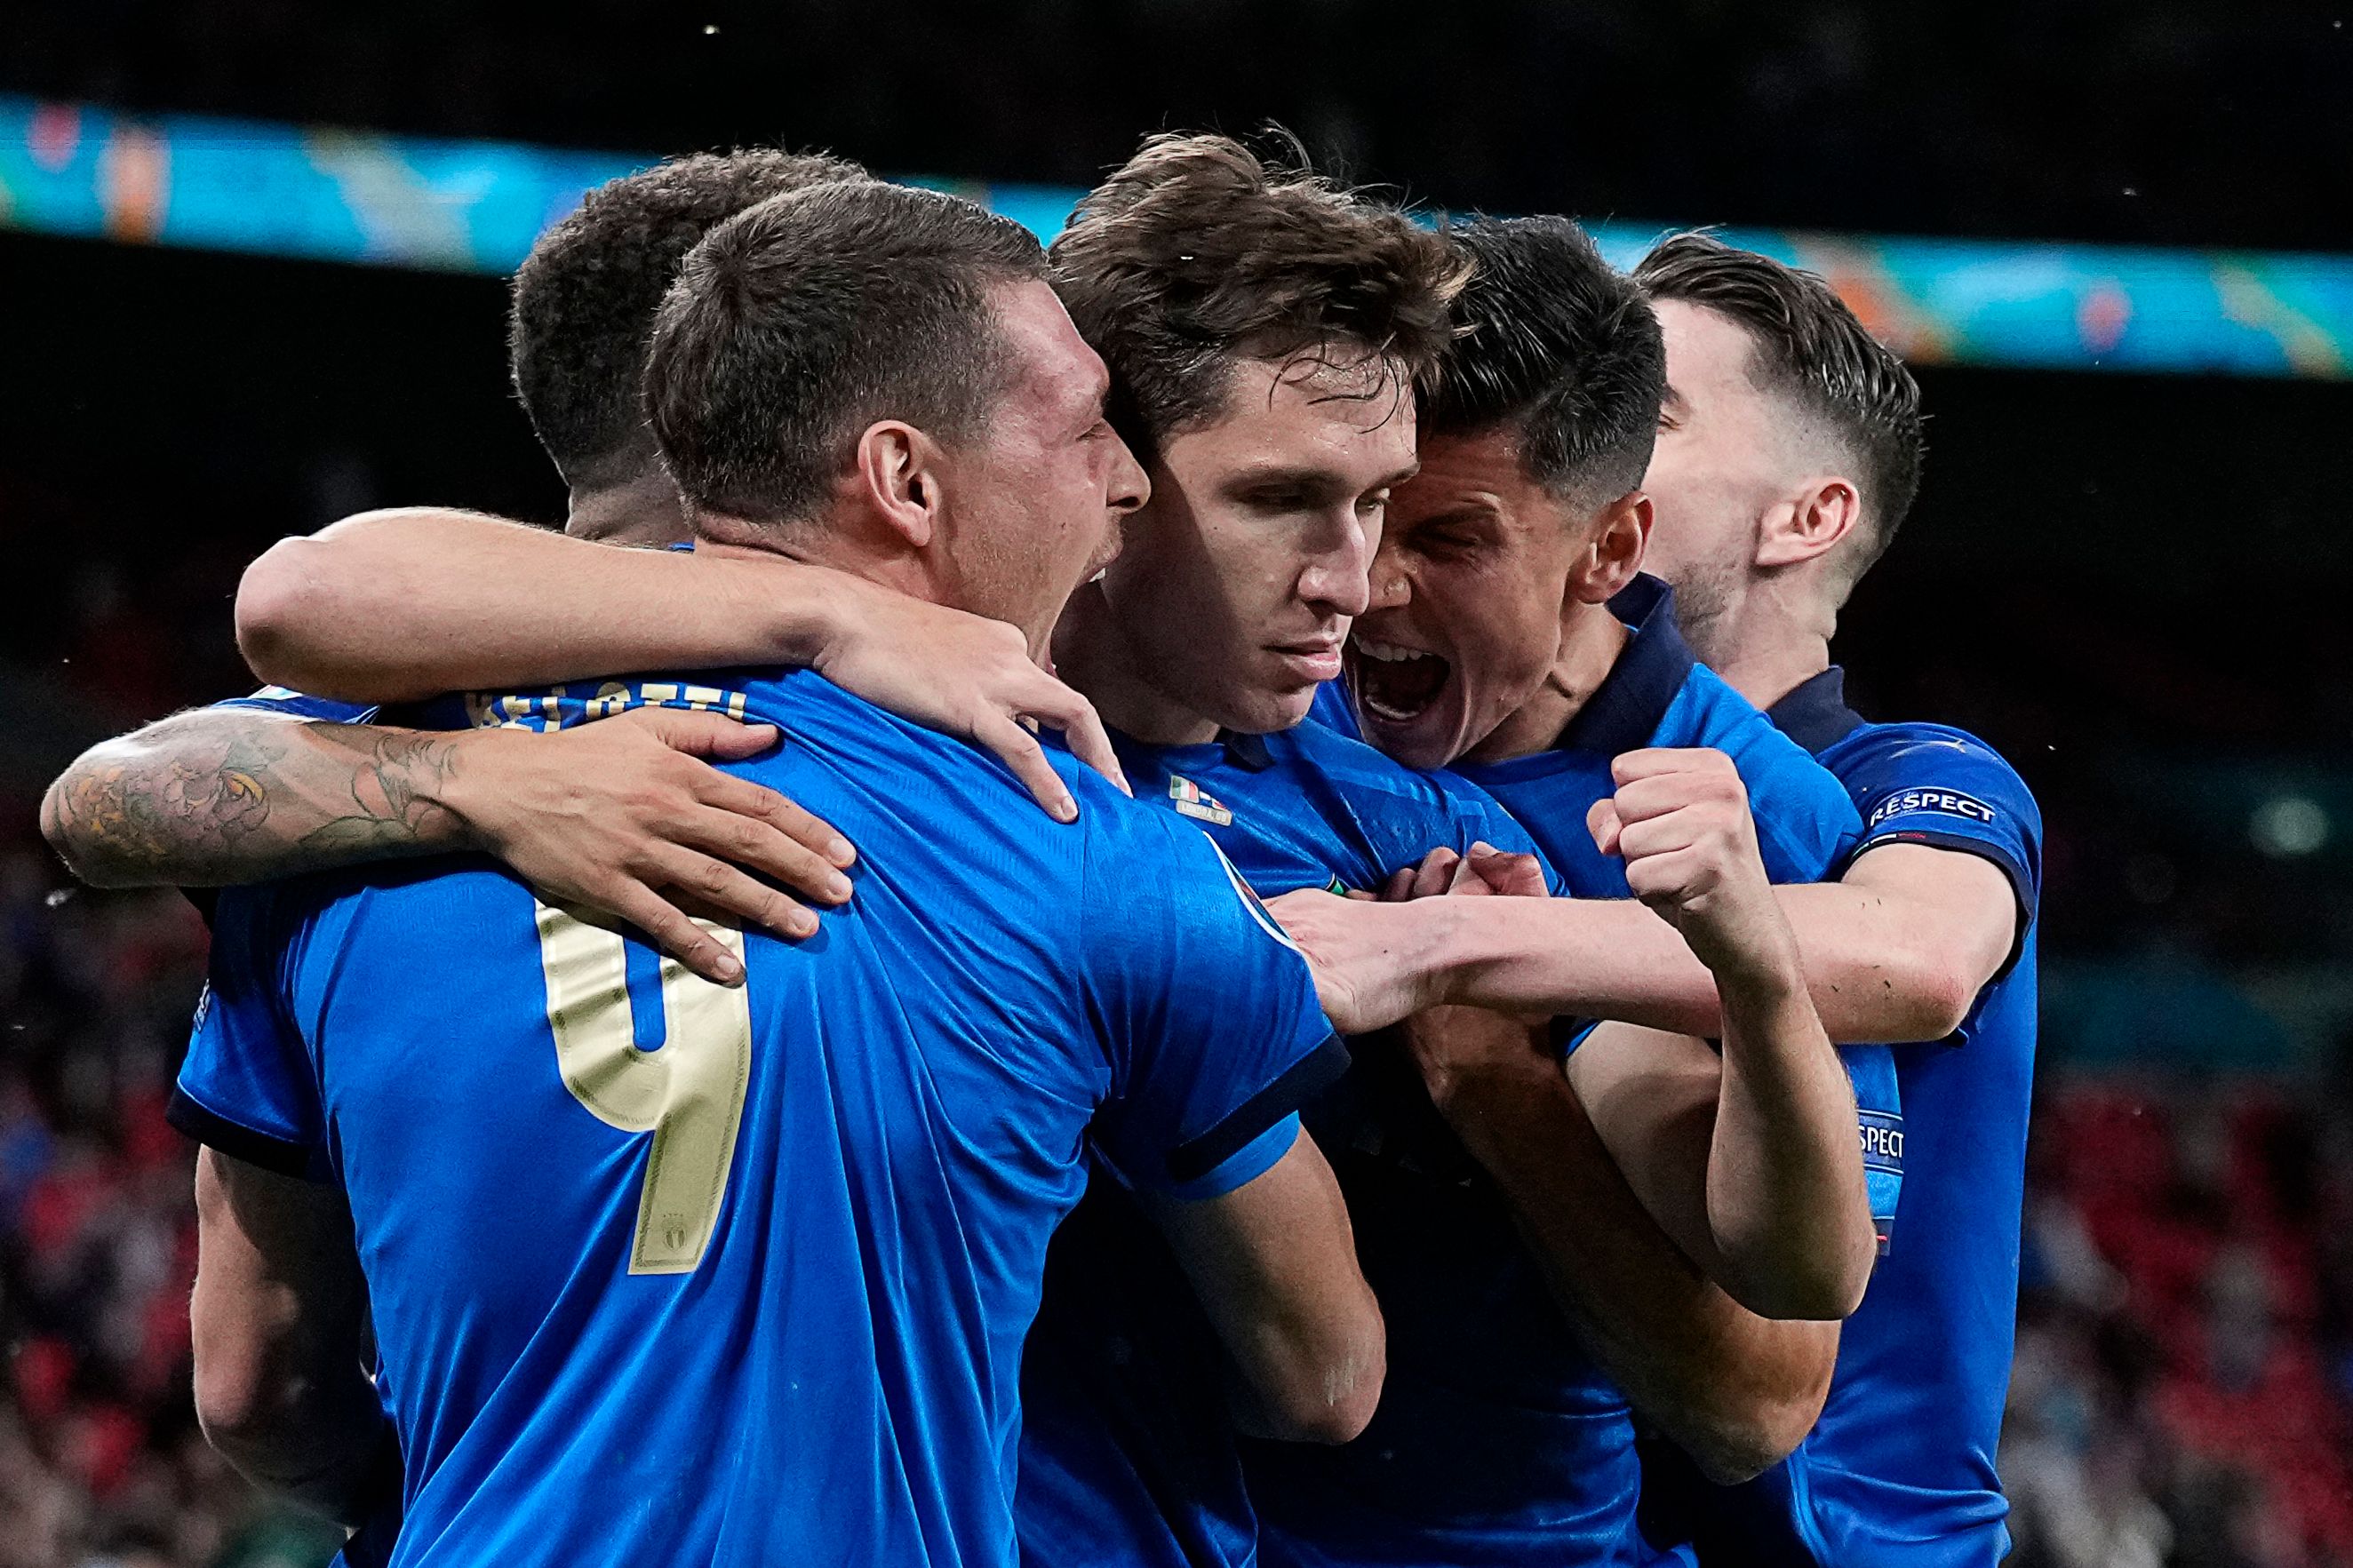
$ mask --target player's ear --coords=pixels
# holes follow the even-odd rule
[[[1859,524],[1861,506],[1858,490],[1851,479],[1832,474],[1809,477],[1794,487],[1786,499],[1764,514],[1759,530],[1755,564],[1760,568],[1788,565],[1820,558],[1843,542]]]
[[[1635,489],[1602,507],[1592,538],[1581,552],[1570,577],[1570,596],[1586,603],[1604,603],[1630,584],[1641,568],[1652,524],[1653,508],[1649,496]]]
[[[937,443],[918,428],[900,421],[884,420],[869,426],[860,437],[853,458],[853,483],[861,500],[888,528],[913,550],[927,549],[938,530],[944,501],[943,487],[943,453]]]

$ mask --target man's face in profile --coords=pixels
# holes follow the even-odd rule
[[[953,454],[955,526],[944,544],[965,606],[1019,626],[1039,654],[1057,615],[1077,586],[1108,563],[1119,549],[1117,520],[1144,502],[1151,489],[1135,459],[1103,416],[1110,378],[1100,356],[1082,340],[1052,289],[1043,280],[1000,284],[990,293],[998,329],[1009,352],[1012,373],[980,438]]]

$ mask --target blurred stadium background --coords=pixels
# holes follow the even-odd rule
[[[311,1564],[332,1548],[311,1526],[267,1513],[201,1445],[186,1395],[187,1151],[160,1116],[202,963],[203,930],[176,897],[74,894],[32,829],[37,790],[85,742],[248,684],[229,641],[228,596],[242,563],[271,540],[380,501],[451,500],[554,521],[563,498],[503,385],[501,271],[587,185],[657,153],[752,141],[833,146],[881,168],[958,184],[1049,232],[1092,175],[1160,126],[1292,126],[1327,165],[1444,208],[1576,213],[1624,260],[1665,226],[1724,222],[1739,240],[1823,269],[1917,363],[1932,415],[1929,477],[1905,534],[1852,605],[1841,646],[1864,711],[1965,724],[2006,751],[2040,795],[2050,826],[2042,1083],[2008,1457],[2021,1564],[2085,1568],[2353,1563],[2353,42],[2340,7],[2279,1],[2106,0],[1504,3],[1439,8],[1371,0],[1038,0],[1018,6],[849,4],[301,6],[276,0],[11,0],[0,16],[0,1567]]]

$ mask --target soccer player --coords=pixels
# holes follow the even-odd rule
[[[2009,1550],[1995,1459],[2013,1342],[2022,1187],[2036,1019],[2034,925],[2041,863],[2040,812],[2016,771],[1978,737],[1937,723],[1868,723],[1848,708],[1827,647],[1851,590],[1884,551],[1915,492],[1922,447],[1917,385],[1820,279],[1696,233],[1665,240],[1635,270],[1666,335],[1669,394],[1647,488],[1657,508],[1653,567],[1677,584],[1680,618],[1702,655],[1844,782],[1867,826],[1841,882],[1869,901],[1891,944],[1924,953],[1930,972],[1913,982],[1940,1002],[1929,1041],[1896,1049],[1908,1141],[1897,1246],[1842,1332],[1836,1373],[1820,1426],[1787,1463],[1735,1495],[1709,1489],[1684,1498],[1704,1563],[1912,1564],[1989,1568]]]
[[[93,748],[54,782],[43,804],[44,831],[69,866],[98,886],[174,885],[197,889],[376,858],[471,847],[496,853],[551,894],[629,915],[677,955],[712,973],[731,961],[674,903],[681,888],[709,906],[792,935],[813,929],[814,916],[764,877],[822,902],[844,897],[849,847],[832,829],[768,792],[705,763],[756,753],[774,735],[709,713],[659,710],[540,741],[498,731],[442,736],[373,721],[374,702],[332,702],[280,689],[181,714]],[[757,150],[679,158],[607,183],[537,242],[513,280],[510,362],[519,398],[571,491],[567,532],[618,543],[661,545],[686,536],[674,485],[661,468],[640,410],[640,371],[656,310],[683,256],[714,224],[765,197],[867,174],[833,157]],[[1035,665],[1011,630],[833,574],[788,568],[754,554],[697,588],[761,606],[783,651],[895,712],[997,748],[1050,806],[1068,817],[1071,797],[1016,718],[1069,726],[1079,753],[1104,764],[1110,756],[1085,703]],[[271,640],[271,595],[315,605],[331,584],[305,571],[298,552],[288,574],[248,584],[243,630],[258,653]],[[420,584],[377,579],[352,592],[399,597]],[[364,602],[332,606],[337,617],[366,614]],[[427,589],[443,567],[434,561],[420,574]]]
[[[1319,726],[1294,727],[1335,659],[1346,620],[1362,607],[1385,494],[1413,465],[1413,405],[1403,379],[1449,331],[1442,303],[1461,266],[1431,238],[1300,176],[1274,174],[1221,138],[1156,142],[1091,196],[1053,250],[1060,289],[1113,368],[1119,406],[1155,479],[1155,499],[1129,523],[1127,552],[1071,604],[1055,640],[1061,668],[1103,708],[1141,793],[1206,826],[1254,882],[1268,889],[1377,886],[1432,847],[1526,841],[1476,790],[1407,770]],[[1239,1491],[1216,1368],[1189,1314],[1155,1307],[1167,1276],[1116,1193],[1102,1184],[1056,1247],[1047,1301],[1030,1346],[1020,1516],[1031,1562],[1248,1562],[1254,1542],[1249,1506]],[[630,637],[631,605],[582,600],[562,562],[580,546],[454,519],[438,542],[470,531],[499,560],[363,630],[396,647],[448,649],[470,618],[522,626],[534,613]],[[1814,1115],[1819,1144],[1794,1113],[1773,1129],[1792,1156],[1824,1150],[1829,1173],[1789,1184],[1780,1160],[1756,1166],[1758,1192],[1804,1185],[1809,1221],[1841,1215],[1842,1179],[1852,1177],[1854,1232],[1868,1251],[1851,1110],[1819,1029],[1806,1015],[1776,1021],[1820,1056],[1833,1093]],[[418,533],[414,519],[327,542],[316,554],[343,574],[370,575]],[[1626,428],[1647,445],[1656,415],[1660,355],[1651,332],[1649,381],[1608,390],[1631,404]],[[715,614],[695,623],[711,662],[753,656],[758,624],[730,630]],[[1799,1250],[1839,1252],[1802,1226]],[[1692,1177],[1710,1161],[1680,1149]]]
[[[1335,669],[1340,633],[1365,604],[1380,495],[1411,470],[1410,405],[1367,348],[1446,342],[1444,321],[1384,331],[1363,302],[1381,298],[1382,253],[1355,254],[1307,220],[1313,189],[1281,188],[1257,215],[1222,193],[1239,182],[1222,157],[1183,182],[1152,177],[1161,147],[1147,152],[1089,198],[1053,248],[1060,289],[1082,331],[1106,353],[1152,465],[1155,496],[1131,524],[1128,551],[1071,603],[1055,639],[1060,667],[1104,712],[1131,781],[1206,824],[1260,889],[1377,886],[1430,844],[1491,864],[1465,837],[1525,845],[1526,836],[1460,780],[1410,772],[1301,716]],[[1026,1560],[1033,1563],[1249,1563],[1254,1543],[1217,1398],[1217,1365],[1172,1312],[1139,1227],[1101,1183],[1058,1241],[1046,1304],[1029,1345],[1021,1508]],[[1803,1193],[1799,1205],[1827,1224],[1756,1248],[1776,1265],[1836,1254],[1839,1216],[1868,1247],[1851,1110],[1839,1090],[1813,1142],[1799,1113],[1776,1125],[1781,1153],[1750,1167],[1757,1194]],[[1315,1126],[1375,1131],[1396,1147],[1428,1133],[1426,1100],[1398,1091],[1395,1041],[1357,1042],[1358,1087],[1316,1107]],[[1760,1026],[1760,1049],[1818,1054],[1836,1089],[1831,1049],[1803,1004]],[[1362,1237],[1381,1228],[1379,1191],[1350,1190]],[[1200,361],[1198,343],[1212,332],[1229,344],[1225,363]],[[1474,1337],[1488,1327],[1474,1312],[1450,1329]]]
[[[1713,1449],[1720,1471],[1750,1474],[1788,1450],[1813,1417],[1832,1332],[1834,1320],[1861,1294],[1873,1246],[1863,1205],[1728,1214],[1736,1145],[1778,1140],[1777,1157],[1861,1172],[1854,1093],[1821,1037],[1732,1028],[1720,1059],[1701,1040],[1616,1023],[1567,1035],[1567,1069],[1518,1030],[1458,1017],[1416,1030],[1415,1058],[1450,1137],[1368,1131],[1324,1135],[1356,1217],[1360,1252],[1391,1327],[1388,1389],[1364,1439],[1338,1450],[1253,1446],[1249,1472],[1270,1562],[1304,1564],[1641,1561],[1631,1397]],[[1655,435],[1665,363],[1649,306],[1566,219],[1475,223],[1455,236],[1478,268],[1458,307],[1459,335],[1424,401],[1419,473],[1398,489],[1347,655],[1350,711],[1332,688],[1324,710],[1398,758],[1481,782],[1530,830],[1574,891],[1623,901],[1630,885],[1674,909],[1662,868],[1734,857],[1725,840],[1753,816],[1756,849],[1774,881],[1809,880],[1827,871],[1860,825],[1839,784],[1694,658],[1677,634],[1663,587],[1637,578],[1650,519],[1640,486]],[[1737,978],[1749,1017],[1812,1016],[1783,962]],[[1876,1048],[1849,1052],[1847,1066],[1873,1116],[1894,1116],[1893,1068]],[[1504,925],[1567,900],[1454,900]],[[1350,905],[1409,933],[1430,926],[1424,906]],[[1760,1255],[1755,1238],[1819,1224],[1812,1247]],[[1696,965],[1698,942],[1629,903]],[[1757,1256],[1815,1258],[1815,1272],[1754,1267]],[[1619,821],[1596,841],[1588,824],[1614,811]]]
[[[1359,1423],[1379,1386],[1380,1330],[1329,1171],[1291,1114],[1336,1056],[1306,971],[1210,844],[1175,815],[1132,805],[1067,763],[1090,808],[1075,832],[1033,816],[993,759],[883,714],[812,673],[747,672],[709,689],[693,677],[608,680],[546,694],[557,721],[664,702],[734,709],[789,729],[794,744],[749,769],[810,799],[868,842],[863,893],[803,946],[712,927],[750,971],[741,987],[710,984],[486,864],[388,868],[229,891],[218,910],[212,992],[174,1102],[180,1124],[204,1139],[195,1330],[199,1415],[241,1467],[352,1518],[390,1436],[359,1362],[364,1316],[381,1353],[406,1474],[397,1563],[1012,1563],[1017,1369],[1052,1225],[1078,1196],[1083,1139],[1172,1214],[1168,1231],[1262,1402],[1294,1420]],[[699,538],[818,563],[1007,621],[1035,637],[1107,552],[1113,519],[1143,500],[1144,478],[1103,416],[1107,378],[1045,283],[1044,258],[1026,230],[953,197],[862,182],[771,199],[716,228],[691,256],[659,321],[648,369],[650,415]]]
[[[1948,1041],[1899,1048],[1894,1059],[1912,1135],[1894,1247],[1845,1335],[1749,1320],[1703,1290],[1711,1335],[1645,1346],[1640,1331],[1672,1323],[1660,1291],[1593,1293],[1583,1314],[1605,1359],[1641,1407],[1719,1480],[1750,1475],[1807,1430],[1829,1390],[1820,1428],[1785,1466],[1740,1490],[1710,1489],[1670,1459],[1648,1466],[1651,1510],[1671,1535],[1700,1534],[1709,1561],[1986,1563],[2001,1552],[2000,1501],[1992,1469],[2014,1303],[2019,1192],[2032,1042],[2032,907],[2039,865],[2039,821],[2030,795],[1980,742],[1938,726],[1864,726],[1845,710],[1825,650],[1838,607],[1908,503],[1919,462],[1916,393],[1903,371],[1819,282],[1695,236],[1672,241],[1641,271],[1666,330],[1670,395],[1645,488],[1657,493],[1659,563],[1694,589],[1701,646],[1844,780],[1870,823],[1840,882],[1780,889],[1820,1015],[1834,1038]],[[1714,989],[1671,931],[1631,906],[1562,900],[1512,910],[1466,900],[1394,907],[1285,899],[1277,910],[1317,963],[1328,1006],[1361,974],[1409,994],[1374,999],[1380,1012],[1451,1001],[1631,1019],[1666,1028],[1713,1033]],[[1648,1303],[1643,1318],[1609,1320],[1612,1300]],[[1714,1384],[1693,1381],[1712,1359],[1728,1372]],[[1503,1078],[1514,1058],[1499,1055],[1479,1065]],[[1741,1418],[1743,1386],[1762,1399]]]
[[[1429,779],[1328,730],[1297,728],[1357,611],[1388,491],[1415,466],[1411,383],[1445,340],[1462,267],[1443,243],[1394,212],[1217,137],[1159,137],[1091,195],[1053,251],[1058,288],[1114,371],[1114,414],[1148,464],[1155,495],[1125,527],[1128,549],[1069,605],[1054,644],[1061,667],[1111,720],[1123,764],[1158,807],[1210,833],[1257,887],[1376,887],[1438,846],[1534,847],[1493,802],[1458,783]],[[1025,1364],[1021,1531],[1030,1563],[1248,1561],[1256,1531],[1240,1480],[1219,1351],[1166,1246],[1149,1232],[1137,1200],[1106,1166],[1053,1249],[1045,1303]],[[516,631],[550,614],[596,626],[607,646],[567,655],[628,662],[644,636],[670,636],[634,601],[590,602],[597,574],[570,571],[564,558],[610,554],[456,518],[436,543],[470,530],[495,570],[472,570],[357,631],[383,644],[387,667],[435,616],[431,641],[451,651],[486,615]],[[314,555],[328,573],[358,578],[403,573],[423,531],[412,516],[322,539]],[[770,626],[717,599],[692,621],[703,662],[729,663],[765,650]],[[1288,1421],[1254,1408],[1252,1426],[1294,1437],[1345,1438],[1356,1426]],[[522,602],[459,608],[459,597],[489,590]],[[290,626],[290,646],[334,635],[324,624]]]

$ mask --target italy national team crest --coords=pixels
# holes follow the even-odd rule
[[[1232,812],[1190,780],[1172,774],[1168,789],[1169,797],[1178,814],[1218,826],[1229,826],[1233,820]]]

